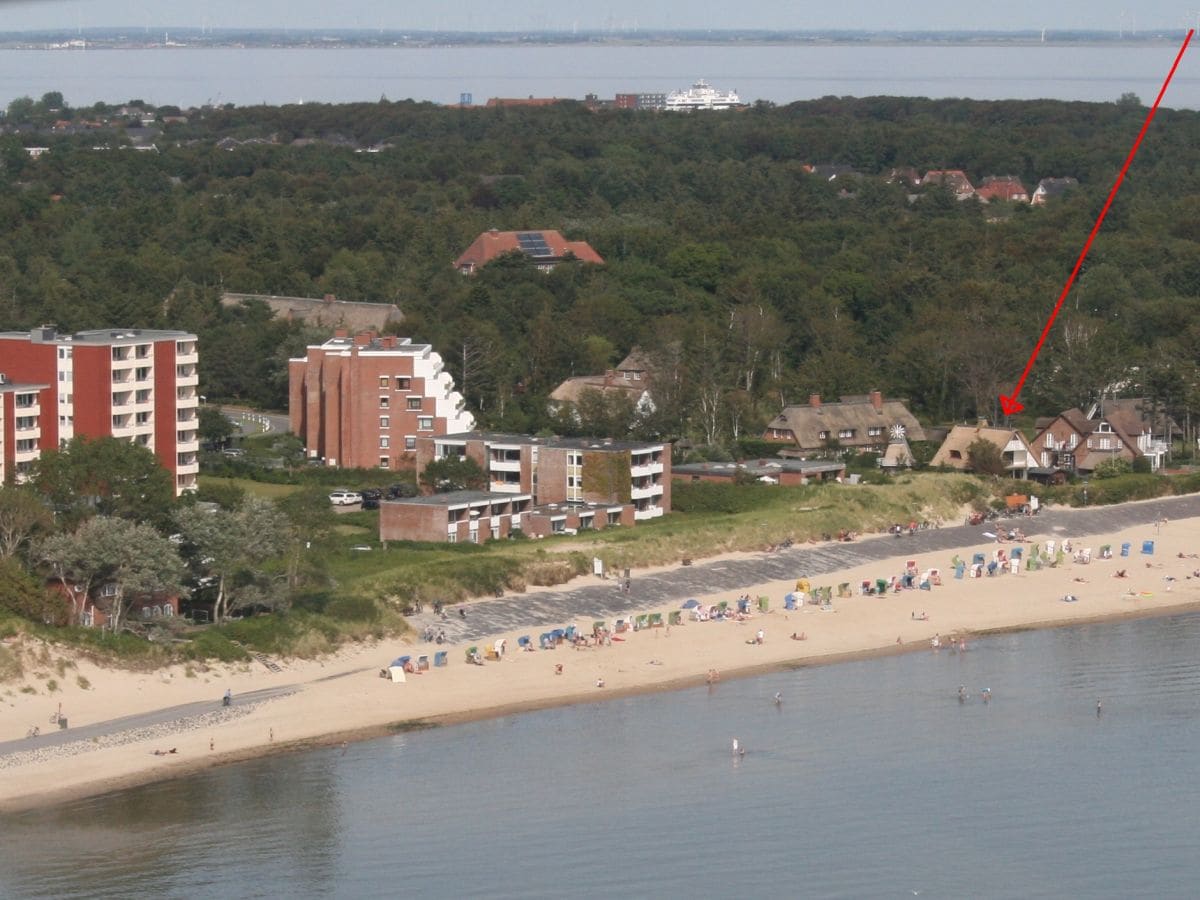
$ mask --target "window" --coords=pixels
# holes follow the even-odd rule
[[[405,436],[405,450],[416,450],[416,436]]]
[[[379,408],[384,409],[389,409],[389,397],[385,395],[379,397]]]
[[[884,429],[880,426],[877,426],[868,428],[868,435],[872,437],[882,436]]]
[[[117,595],[118,589],[117,584],[113,583],[108,583],[103,586],[100,592],[101,596],[106,597],[112,597]]]
[[[143,425],[148,424],[150,420],[150,412],[138,412],[136,415],[136,424]]]
[[[839,438],[844,439],[853,438],[855,434],[855,429],[840,429],[839,432]]]
[[[389,449],[390,443],[390,438],[387,436],[381,436],[379,444],[380,449]]]
[[[418,430],[433,430],[433,417],[429,416],[420,416],[418,419]]]
[[[136,369],[136,381],[145,381],[149,379],[150,371],[150,367],[140,367]],[[182,377],[188,377],[193,373],[186,371],[180,371],[176,373]],[[183,369],[188,367],[179,367]]]
[[[632,381],[632,373],[627,371],[623,373],[623,377],[625,381]]]
[[[382,389],[387,389],[389,385],[389,381],[388,376],[379,376],[379,387]]]
[[[72,355],[71,348],[66,348],[60,347],[58,350],[58,359],[70,359]]]
[[[381,429],[385,429],[390,428],[390,416],[380,416],[379,421],[379,425]]]
[[[457,531],[449,531],[447,537],[447,543],[457,543]]]
[[[951,459],[959,460],[963,459],[961,451],[954,449],[949,450],[949,455]]]
[[[1100,438],[1100,449],[1104,450],[1108,450],[1113,449],[1111,439],[1106,437],[1102,437],[1104,438]]]
[[[386,456],[380,456],[379,468],[384,469],[390,468],[390,458]]]
[[[641,373],[639,372],[634,372],[633,375],[633,380],[636,381],[640,381],[642,377]]]
[[[416,397],[410,397],[407,401],[407,409],[418,411],[422,409],[422,398]]]
[[[399,391],[406,391],[410,390],[411,384],[411,378],[407,377],[397,376],[395,378],[395,389]]]
[[[821,431],[818,435],[819,440],[823,441],[828,440],[829,436],[829,431]]]

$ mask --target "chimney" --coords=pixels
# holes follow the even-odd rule
[[[810,407],[820,410],[821,406],[821,400],[819,394],[814,393],[810,395],[809,402]]]
[[[883,399],[882,394],[878,389],[870,392],[869,396],[871,404],[872,404],[878,413],[882,414]]]
[[[358,333],[355,337],[354,341],[357,346],[369,346],[372,342],[375,336],[374,332],[368,331],[364,331]]]
[[[47,324],[31,330],[31,342],[38,343],[53,342],[56,338],[56,326]]]
[[[339,328],[335,330],[334,337],[344,339],[349,337],[349,333],[347,329],[343,328]]]

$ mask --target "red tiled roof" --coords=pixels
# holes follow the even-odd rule
[[[984,200],[1025,201],[1029,200],[1029,192],[1016,176],[989,176],[984,178],[982,185],[976,189],[977,196]]]
[[[506,253],[521,252],[517,234],[539,233],[554,256],[538,260],[547,263],[560,262],[570,253],[579,261],[604,265],[604,259],[584,241],[569,241],[557,231],[545,230],[538,232],[497,231],[491,230],[481,234],[454,263],[455,268],[472,271]]]

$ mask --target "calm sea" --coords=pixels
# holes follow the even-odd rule
[[[532,713],[231,767],[59,808],[0,820],[0,897],[148,898],[464,896],[575,897],[1195,897],[1200,879],[1200,784],[1196,751],[1200,738],[1200,615],[1017,634],[979,641],[965,654],[929,652],[783,673],[662,694]],[[730,754],[734,735],[748,748],[743,758]],[[960,683],[971,696],[958,703]]]
[[[1136,92],[1147,104],[1154,98],[1178,49],[1176,45],[1138,46],[1097,45],[941,46],[917,44],[874,46],[722,46],[545,46],[403,49],[203,49],[95,51],[0,51],[0,103],[59,89],[73,106],[141,99],[157,104],[338,102],[413,99],[453,104],[468,92],[478,104],[490,97],[552,96],[582,99],[588,92],[609,98],[618,92],[671,91],[703,78],[722,89],[736,89],[745,101],[761,99],[782,103],[819,97],[880,95],[1113,101],[1126,92]],[[1200,79],[1193,51],[1183,62],[1163,105],[1200,109]]]

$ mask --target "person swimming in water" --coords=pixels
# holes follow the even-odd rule
[[[776,692],[774,696],[774,701],[776,705],[781,705],[782,701],[782,692]]]
[[[966,699],[966,693],[965,686],[960,685],[958,692],[958,699],[960,703],[964,703]]]

